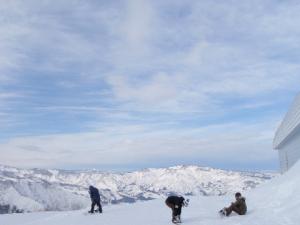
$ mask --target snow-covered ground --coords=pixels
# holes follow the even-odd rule
[[[300,215],[299,211],[300,205],[300,178],[299,174],[300,168],[300,163],[298,163],[287,173],[278,177],[256,189],[244,193],[247,199],[248,209],[248,214],[244,216],[240,216],[233,214],[230,217],[222,218],[216,212],[225,205],[228,205],[233,200],[233,196],[223,196],[219,197],[215,196],[208,197],[200,196],[191,198],[191,202],[189,207],[183,209],[182,219],[184,224],[195,225],[278,225],[298,225],[300,220]],[[124,204],[105,206],[103,214],[87,215],[83,212],[87,210],[62,212],[43,212],[37,213],[15,214],[0,215],[0,224],[5,225],[96,225],[100,224],[105,225],[157,225],[170,224],[171,213],[164,203],[164,199],[156,199],[156,200],[131,204]]]

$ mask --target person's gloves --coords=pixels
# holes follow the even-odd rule
[[[188,207],[189,203],[189,199],[183,201],[183,205],[184,207]]]

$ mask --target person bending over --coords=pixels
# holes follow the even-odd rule
[[[94,213],[94,208],[96,204],[98,207],[98,212],[101,213],[102,213],[102,207],[100,201],[100,196],[99,191],[96,187],[90,186],[89,187],[89,192],[92,204],[91,205],[91,211],[90,209],[89,213]]]
[[[169,196],[165,201],[166,205],[170,208],[172,209],[172,222],[175,223],[181,223],[181,210],[183,206],[186,206],[187,208],[189,201],[189,199],[185,200],[183,197],[177,196]]]

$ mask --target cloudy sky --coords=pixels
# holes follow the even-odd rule
[[[193,1],[159,0],[100,1],[84,0],[49,1],[43,0],[13,1],[0,0],[0,164],[22,167],[43,167],[47,168],[129,170],[150,167],[162,167],[183,164],[195,164],[230,169],[253,170],[272,170],[278,168],[277,152],[272,149],[272,140],[276,129],[296,94],[300,91],[300,1],[255,0],[251,1],[230,0],[226,1],[200,0]]]

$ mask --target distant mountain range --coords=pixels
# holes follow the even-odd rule
[[[45,210],[71,210],[83,208],[89,205],[88,187],[91,185],[95,186],[99,189],[103,203],[107,203],[134,202],[140,200],[149,200],[164,197],[173,193],[184,195],[223,195],[254,188],[264,182],[271,179],[276,175],[275,173],[247,172],[228,171],[206,167],[190,166],[179,166],[167,168],[153,169],[148,169],[134,172],[116,173],[103,172],[94,170],[82,171],[51,170],[41,169],[22,169],[5,166],[0,166],[0,212],[44,211]]]

